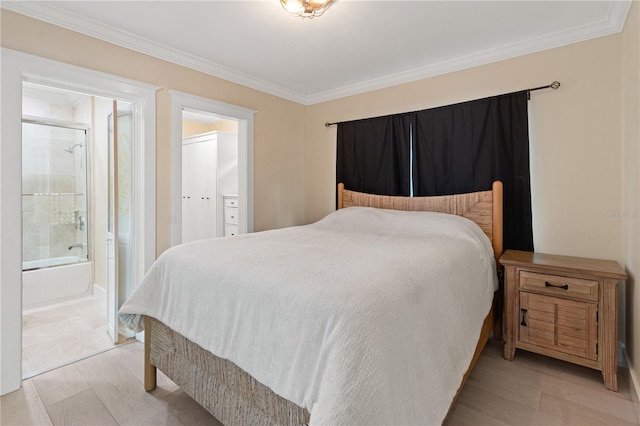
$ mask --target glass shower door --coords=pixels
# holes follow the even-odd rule
[[[88,130],[81,125],[23,120],[22,128],[23,136],[22,151],[23,259],[23,270],[27,270],[51,267],[87,261],[89,257],[87,175],[87,144]]]

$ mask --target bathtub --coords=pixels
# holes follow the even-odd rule
[[[93,263],[74,256],[38,260],[36,261],[23,262],[23,309],[25,310],[89,295],[92,294],[93,284]]]

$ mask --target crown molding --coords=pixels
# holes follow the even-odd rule
[[[400,73],[366,81],[356,84],[312,95],[306,97],[306,104],[310,105],[390,87],[415,81],[496,62],[596,38],[622,32],[631,4],[631,0],[618,1],[614,0],[610,2],[607,18],[600,21],[572,28],[541,37],[534,38],[454,59]]]
[[[2,8],[18,13],[123,47],[173,63],[183,66],[247,87],[305,105],[310,105],[368,92],[478,66],[617,33],[622,31],[631,5],[631,0],[612,0],[609,4],[609,11],[605,19],[552,34],[502,46],[496,48],[404,72],[386,76],[331,90],[310,95],[306,95],[231,69],[201,58],[112,27],[76,14],[70,13],[46,2],[0,2]]]
[[[32,1],[28,2],[12,1],[1,1],[0,7],[42,21],[141,53],[198,71],[235,83],[299,103],[305,104],[306,99],[304,95],[299,93],[215,63],[156,42],[113,27],[100,22],[62,9],[45,1]]]

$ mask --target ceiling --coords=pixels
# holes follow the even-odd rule
[[[246,1],[3,1],[1,7],[256,89],[307,105],[373,90],[615,33],[621,32],[631,1],[385,1],[339,0],[323,15],[312,20],[293,17],[281,7],[278,0]]]

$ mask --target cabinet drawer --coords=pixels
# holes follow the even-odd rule
[[[225,224],[230,224],[237,225],[238,223],[238,209],[236,208],[225,208],[224,213]]]
[[[225,225],[224,234],[226,236],[232,236],[237,235],[238,230],[238,226],[234,225]]]
[[[598,298],[598,281],[582,279],[557,275],[537,273],[526,271],[521,271],[519,275],[519,284],[520,290],[555,296],[562,296],[578,300],[597,302]]]
[[[238,202],[237,198],[226,198],[225,196],[224,201],[224,207],[230,207],[237,208],[238,206]]]

